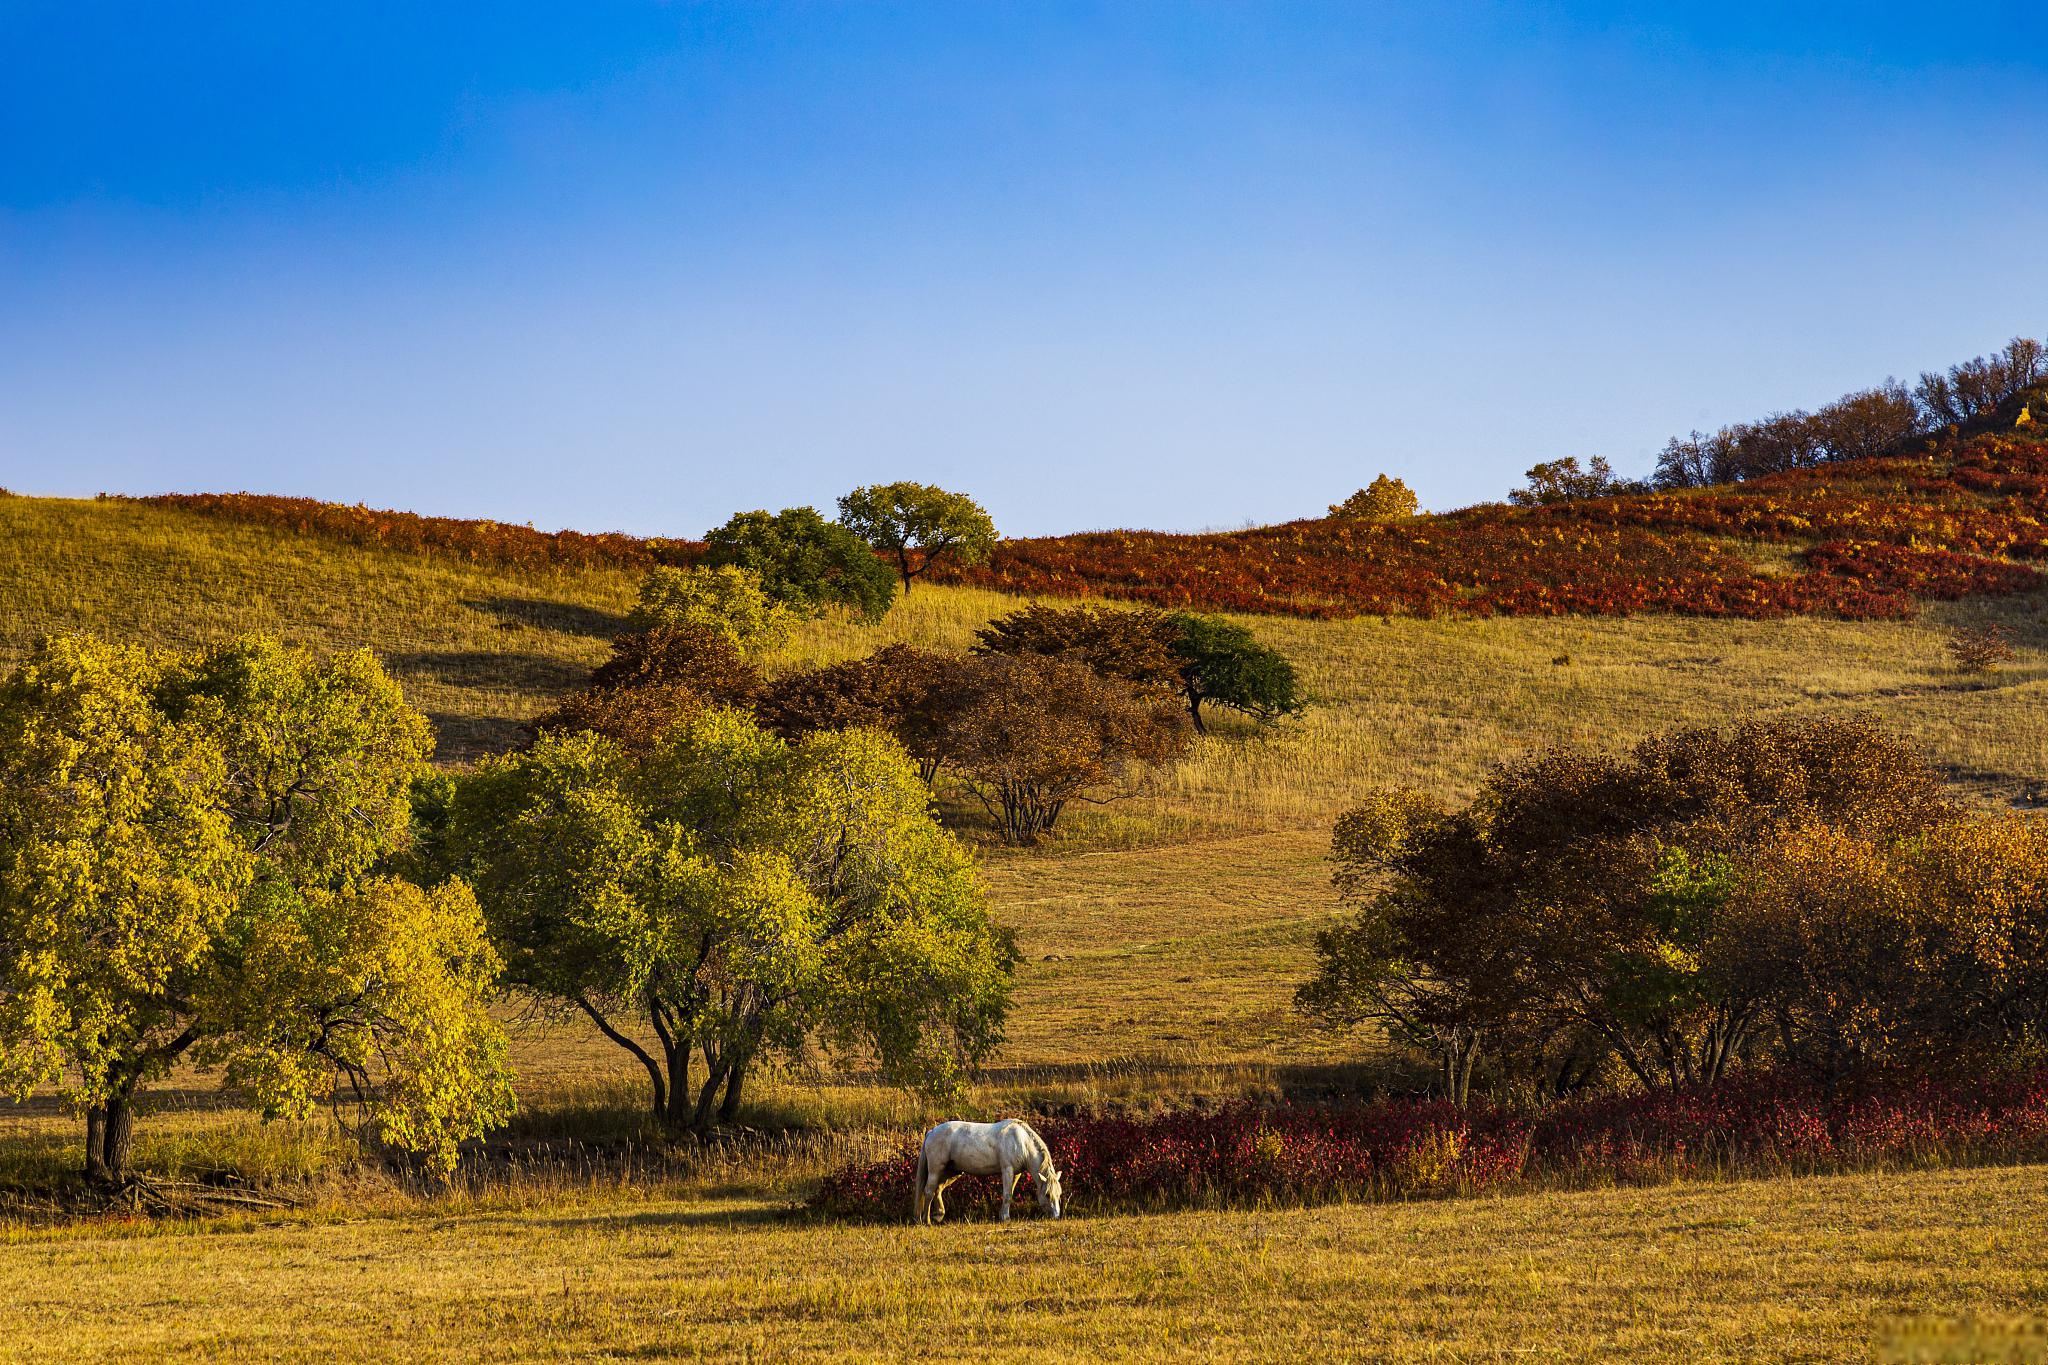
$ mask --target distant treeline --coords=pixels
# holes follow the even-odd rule
[[[236,493],[228,494],[170,494],[121,500],[177,509],[244,523],[282,528],[354,545],[395,551],[435,553],[493,565],[640,568],[694,563],[703,550],[702,542],[637,537],[621,533],[542,532],[530,526],[507,524],[489,520],[436,517],[303,498]]]
[[[1681,488],[1740,482],[1760,476],[1832,462],[1900,453],[1916,439],[1943,431],[1961,430],[1989,419],[2048,377],[2048,354],[2038,340],[2015,338],[1999,351],[1955,365],[1945,372],[1925,372],[1911,390],[1894,378],[1870,389],[1850,393],[1812,412],[1800,410],[1672,439],[1659,455],[1653,482],[1661,488]]]

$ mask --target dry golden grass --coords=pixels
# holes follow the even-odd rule
[[[369,645],[381,655],[412,699],[437,724],[443,757],[461,759],[517,742],[520,724],[600,660],[634,594],[635,576],[611,571],[558,571],[520,574],[437,559],[358,550],[265,528],[246,527],[185,513],[118,502],[0,497],[0,658],[18,657],[39,635],[81,630],[141,643],[183,646],[255,629],[325,649]]]
[[[79,1359],[902,1357],[1206,1359],[2048,1360],[2048,1204],[2040,1168],[1866,1175],[1315,1210],[1193,1214],[935,1231],[839,1227],[775,1217],[818,1171],[933,1116],[929,1103],[840,1072],[770,1074],[749,1093],[752,1124],[810,1130],[766,1145],[620,1161],[611,1144],[649,1137],[632,1063],[580,1025],[516,1020],[523,1114],[502,1154],[436,1195],[357,1168],[330,1120],[265,1126],[223,1104],[206,1079],[182,1075],[148,1096],[137,1139],[141,1166],[172,1177],[230,1172],[295,1189],[307,1206],[273,1224],[0,1226],[0,1357]],[[1932,609],[1918,622],[1628,620],[1312,622],[1251,618],[1254,630],[1298,660],[1321,704],[1272,732],[1227,724],[1141,797],[1074,815],[1064,838],[1038,851],[985,850],[996,906],[1026,952],[1007,1049],[964,1106],[981,1115],[1040,1104],[1255,1092],[1319,1075],[1360,1045],[1312,1033],[1288,1009],[1314,930],[1334,914],[1322,853],[1330,818],[1367,789],[1397,783],[1460,797],[1501,757],[1558,739],[1616,745],[1656,728],[1749,714],[1877,712],[1919,738],[1960,782],[1989,801],[2031,795],[2048,770],[2048,602],[2032,598]],[[324,647],[372,645],[436,722],[447,759],[504,746],[597,658],[634,592],[630,574],[520,573],[362,551],[130,504],[0,498],[0,658],[62,629],[175,645],[254,628]],[[880,625],[808,624],[771,665],[849,658],[893,640],[957,648],[1014,598],[922,586]],[[75,1163],[78,1121],[40,1102],[0,1111],[0,1189],[37,1190]],[[1997,621],[2012,633],[2020,658],[1989,679],[1960,678],[1942,648],[1952,624]]]
[[[793,1222],[757,1200],[568,1196],[543,1209],[444,1208],[433,1218],[334,1218],[280,1225],[76,1227],[16,1234],[0,1257],[0,1354],[19,1359],[385,1360],[684,1359],[1274,1360],[2007,1361],[2048,1359],[2048,1170],[2023,1168],[1788,1179],[1335,1208],[969,1224],[928,1230]]]

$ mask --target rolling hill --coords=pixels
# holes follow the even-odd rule
[[[1463,796],[1499,758],[1554,740],[1616,745],[1658,728],[1749,714],[1875,712],[1921,740],[1958,785],[1989,801],[2033,803],[2048,778],[2048,599],[2015,575],[1990,592],[1857,619],[1834,615],[1540,614],[1248,615],[1238,618],[1298,662],[1317,704],[1302,718],[1266,732],[1225,722],[1147,793],[1108,807],[1076,811],[1064,838],[1035,853],[984,846],[1003,917],[1019,929],[1029,959],[1005,1065],[1039,1072],[1137,1059],[1182,1066],[1324,1062],[1344,1046],[1311,1033],[1287,1007],[1315,929],[1333,912],[1320,855],[1331,819],[1368,789],[1398,783]],[[42,632],[77,630],[170,645],[256,628],[322,648],[370,645],[436,725],[442,762],[459,762],[520,742],[522,723],[576,684],[622,625],[642,559],[630,543],[561,557],[535,552],[532,532],[508,555],[456,527],[441,544],[416,534],[392,544],[334,527],[362,524],[357,508],[302,520],[251,517],[284,500],[204,504],[0,497],[0,655],[17,656]],[[1710,492],[1514,513],[1492,508],[1354,537],[1473,536],[1472,526],[1561,527],[1695,504],[1744,510],[1748,536],[1837,533],[1908,476],[1889,465]],[[833,620],[807,624],[769,666],[849,658],[894,641],[957,649],[1018,598],[983,586],[922,586],[873,628]],[[2016,574],[2033,570],[1991,556],[1997,524],[2010,552],[2031,552],[2022,515],[1952,477],[1934,500],[1913,507],[1969,507],[1973,560]],[[1943,647],[1957,625],[2002,625],[2020,657],[1993,675],[1958,674]],[[1767,575],[1770,561],[1753,539],[1701,541]],[[1258,535],[1160,539],[1184,556]],[[1945,552],[1908,542],[1904,552],[1924,558]],[[2009,443],[2034,460],[2041,443]],[[1939,530],[1922,509],[1910,524]]]
[[[1753,714],[1876,713],[1924,743],[1958,787],[1989,803],[2037,803],[2048,775],[2048,596],[2035,590],[2037,442],[2010,441],[2010,466],[1928,462],[1832,470],[1729,489],[1518,512],[1488,508],[1384,529],[1309,523],[1221,537],[1122,536],[1123,566],[1046,570],[1047,556],[1093,554],[1101,536],[1012,543],[988,569],[917,590],[877,625],[809,622],[769,667],[853,657],[895,640],[955,649],[1027,591],[1261,607],[1237,618],[1298,662],[1317,705],[1271,731],[1224,722],[1142,796],[1076,816],[1055,844],[1022,852],[981,841],[996,909],[1025,950],[1006,1047],[968,1099],[975,1110],[1249,1094],[1330,1082],[1369,1043],[1314,1033],[1289,1008],[1315,932],[1336,913],[1323,856],[1332,817],[1368,789],[1397,782],[1461,796],[1500,758],[1554,740],[1617,745],[1653,729]],[[221,1106],[209,1079],[177,1075],[149,1092],[137,1160],[166,1176],[247,1178],[313,1192],[311,1209],[231,1238],[137,1237],[88,1225],[11,1234],[44,1243],[6,1283],[23,1321],[61,1322],[52,1347],[143,1352],[166,1325],[239,1357],[287,1323],[313,1340],[363,1307],[329,1295],[335,1254],[382,1270],[371,1312],[470,1356],[529,1333],[569,1350],[660,1349],[676,1313],[720,1348],[747,1349],[771,1324],[801,1318],[819,1350],[847,1330],[908,1351],[926,1338],[901,1292],[903,1258],[943,1278],[953,1326],[1023,1350],[1011,1271],[946,1269],[931,1241],[781,1220],[778,1211],[820,1171],[931,1116],[924,1102],[850,1076],[781,1073],[752,1088],[750,1123],[828,1125],[770,1148],[736,1147],[621,1166],[616,1143],[644,1122],[625,1055],[586,1028],[523,1014],[513,1021],[521,1103],[510,1159],[429,1198],[359,1175],[327,1122],[267,1125]],[[1494,1355],[1542,1323],[1624,1342],[1638,1359],[1693,1359],[1703,1338],[1829,1357],[1880,1334],[1910,1350],[2005,1350],[2023,1328],[1996,1314],[2041,1286],[2039,1258],[2014,1255],[2013,1218],[2034,1219],[2029,1170],[1992,1169],[1774,1180],[1405,1205],[1073,1222],[1096,1289],[1062,1320],[1069,1339],[1125,1344],[1134,1313],[1166,1323],[1229,1280],[1234,1308],[1207,1339],[1256,1357],[1300,1335],[1356,1347],[1357,1325],[1327,1305],[1412,1273],[1426,1241],[1439,1269],[1380,1329],[1387,1341]],[[42,633],[77,630],[166,645],[258,629],[321,648],[371,646],[434,722],[443,763],[502,749],[605,654],[652,551],[639,543],[406,520],[266,499],[156,502],[0,497],[0,656],[17,657]],[[36,1100],[0,1111],[0,1187],[39,1188],[75,1161],[76,1117]],[[196,1254],[227,1292],[196,1289],[146,1329],[115,1300],[189,1268]],[[1991,675],[1959,673],[1944,647],[1957,627],[1993,625],[2009,633],[2018,657]],[[1408,598],[1288,597],[1303,584],[1388,584],[1395,563],[1451,565]],[[1262,598],[1240,603],[1219,585],[1293,539],[1315,548]],[[671,1278],[630,1271],[638,1256],[701,1264],[702,1295],[678,1308]],[[1503,574],[1533,565],[1555,592],[1507,591]],[[73,1269],[88,1261],[108,1302],[77,1299]],[[1709,610],[1673,591],[1724,574]],[[1357,579],[1317,578],[1331,555],[1357,557]],[[1027,1222],[1011,1247],[1025,1257],[1053,1230]],[[1073,1297],[1071,1265],[1031,1291]],[[1628,1303],[1568,1286],[1618,1283]],[[1899,1284],[1931,1319],[1900,1317]]]

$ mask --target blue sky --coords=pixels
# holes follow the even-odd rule
[[[973,492],[1013,534],[1127,525],[1189,529],[1312,515],[1384,469],[1439,509],[1501,496],[1533,461],[1577,453],[1643,471],[1669,434],[1803,405],[2048,331],[2048,5],[1034,4],[110,5],[0,1],[0,486],[37,493],[252,489],[556,526],[697,535],[738,508],[820,505],[855,483],[913,477]]]

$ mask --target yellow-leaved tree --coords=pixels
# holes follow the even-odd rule
[[[458,882],[423,891],[377,873],[410,837],[409,789],[432,745],[425,722],[366,650],[323,659],[258,636],[184,655],[69,637],[46,641],[0,685],[0,1088],[18,1098],[49,1087],[86,1113],[86,1174],[99,1182],[123,1179],[131,1160],[136,1090],[182,1061],[219,1069],[268,1116],[304,1115],[339,1077],[353,1083],[382,1139],[451,1166],[457,1143],[511,1113],[504,1035],[484,1010],[501,968],[472,895]]]
[[[447,857],[474,881],[514,983],[537,999],[578,1011],[646,1069],[654,1115],[668,1128],[704,1130],[735,1115],[750,1064],[765,1051],[796,1052],[814,1041],[860,1051],[905,1082],[943,1089],[998,1041],[1016,956],[1009,935],[993,923],[971,855],[935,822],[919,770],[894,738],[869,730],[820,732],[790,744],[764,731],[745,713],[715,708],[684,716],[641,753],[589,731],[548,731],[527,751],[487,761],[457,787],[449,823]]]
[[[1404,520],[1416,515],[1419,505],[1418,497],[1403,481],[1383,473],[1377,476],[1370,485],[1357,491],[1341,503],[1329,507],[1331,517],[1370,521]]]
[[[760,574],[735,564],[712,566],[657,566],[647,571],[640,584],[637,603],[629,617],[630,630],[643,632],[662,627],[702,627],[717,633],[743,654],[754,655],[785,640],[794,622],[795,614],[765,591]]]

